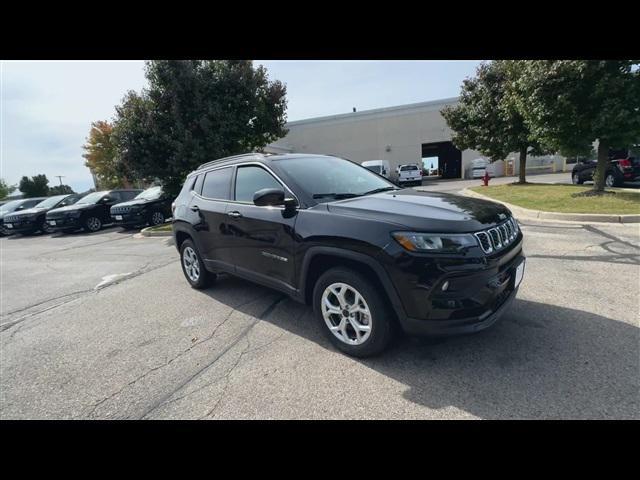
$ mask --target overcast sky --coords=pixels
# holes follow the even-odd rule
[[[78,191],[83,191],[93,186],[91,177],[82,157],[82,148],[92,121],[112,119],[116,105],[128,90],[140,90],[145,84],[142,61],[60,62],[24,62],[2,61],[0,65],[0,176],[10,184],[17,184],[23,175],[47,174],[51,186],[59,183],[55,175],[64,175],[63,182]],[[272,79],[279,79],[287,85],[288,121],[349,112],[355,107],[358,111],[457,96],[463,79],[473,74],[479,61],[255,61],[266,66]]]

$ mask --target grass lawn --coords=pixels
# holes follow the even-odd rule
[[[578,213],[629,214],[640,214],[640,192],[622,191],[618,189],[607,189],[617,193],[613,195],[607,195],[599,197],[583,197],[573,198],[571,194],[592,189],[591,186],[545,184],[531,183],[524,185],[511,184],[482,187],[473,187],[471,190],[494,199],[525,208],[551,212]]]
[[[156,232],[170,232],[172,231],[172,227],[171,223],[167,223],[154,227],[150,227],[149,231]]]

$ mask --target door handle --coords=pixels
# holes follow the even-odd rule
[[[238,218],[242,217],[242,214],[240,212],[236,211],[230,211],[232,212],[228,212],[227,215],[233,218]]]
[[[194,212],[198,212],[200,210],[198,206],[196,205],[190,207],[190,210]]]

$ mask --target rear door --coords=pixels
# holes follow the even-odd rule
[[[228,210],[229,220],[229,230],[233,237],[233,258],[237,274],[287,292],[294,290],[294,273],[295,223],[298,214],[291,214],[281,207],[256,206],[253,202],[253,196],[256,191],[266,188],[278,188],[284,190],[286,198],[293,195],[282,182],[263,166],[257,164],[239,165],[236,169],[233,198]]]
[[[194,191],[189,207],[190,211],[199,216],[199,221],[192,227],[197,231],[202,255],[206,264],[214,270],[234,271],[231,249],[231,237],[227,234],[228,225],[226,213],[231,193],[231,182],[234,166],[215,169],[202,174],[203,178],[201,190]],[[197,188],[200,179],[196,183]]]

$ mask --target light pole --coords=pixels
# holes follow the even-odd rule
[[[54,176],[58,178],[59,178],[60,184],[60,186],[64,185],[62,183],[62,178],[66,177],[65,176],[57,175],[59,176]]]

